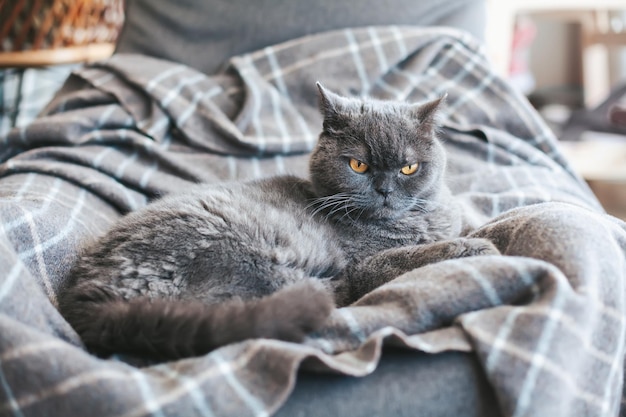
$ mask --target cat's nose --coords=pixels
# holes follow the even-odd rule
[[[382,187],[376,188],[376,191],[384,197],[387,198],[393,191],[393,189],[394,188],[386,186],[388,187]]]

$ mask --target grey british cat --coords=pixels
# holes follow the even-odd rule
[[[426,264],[459,257],[499,253],[488,240],[460,238],[462,224],[460,211],[445,182],[446,154],[437,136],[436,114],[442,99],[422,104],[412,104],[340,97],[318,85],[324,127],[310,161],[310,181],[289,176],[246,182],[193,186],[180,194],[170,195],[126,216],[84,252],[73,269],[68,284],[59,297],[59,309],[81,337],[88,349],[98,354],[125,353],[163,359],[201,355],[217,347],[250,338],[275,338],[295,342],[322,326],[336,304],[343,306],[403,273]]]

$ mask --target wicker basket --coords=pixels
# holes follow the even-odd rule
[[[94,45],[108,45],[109,50],[116,41],[124,20],[123,0],[0,0],[0,55],[22,52],[55,51],[65,49],[79,51],[87,49],[94,51]],[[53,56],[47,54],[37,56]]]

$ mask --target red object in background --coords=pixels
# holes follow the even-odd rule
[[[530,49],[536,37],[537,29],[534,23],[530,18],[522,16],[517,17],[513,35],[510,63],[509,61],[509,79],[513,85],[517,87],[522,93],[528,93],[533,89],[535,84],[534,77],[531,72],[529,66]]]

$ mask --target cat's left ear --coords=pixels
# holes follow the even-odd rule
[[[412,107],[413,114],[420,123],[434,127],[436,124],[437,118],[437,114],[441,107],[445,104],[448,94],[446,92],[444,95],[438,98],[431,101],[425,103],[415,104]]]

